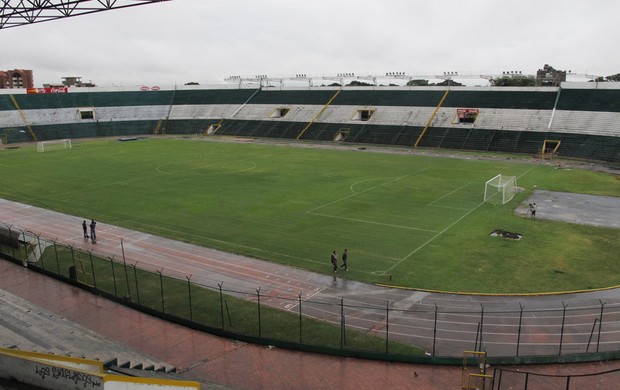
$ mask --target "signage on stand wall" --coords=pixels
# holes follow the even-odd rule
[[[27,94],[43,94],[64,93],[68,93],[68,87],[49,87],[45,88],[28,88],[27,90]]]

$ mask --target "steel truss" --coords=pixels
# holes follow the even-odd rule
[[[37,23],[69,17],[95,13],[115,9],[126,8],[171,0],[0,0],[0,29],[4,29]]]

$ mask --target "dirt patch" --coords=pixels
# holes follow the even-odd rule
[[[519,240],[521,239],[523,235],[519,233],[515,233],[506,231],[500,229],[496,229],[489,235],[495,237],[509,238],[507,239]]]
[[[605,196],[588,195],[571,193],[536,190],[530,197],[520,204],[515,212],[519,215],[531,217],[528,212],[529,208],[528,204],[536,204],[536,211],[535,218],[595,226],[618,228],[620,229],[620,198]]]

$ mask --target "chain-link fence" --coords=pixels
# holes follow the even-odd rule
[[[184,275],[172,269],[149,269],[138,262],[132,264],[125,261],[124,254],[107,258],[85,249],[44,238],[37,234],[0,224],[0,253],[6,257],[109,296],[133,306],[179,322],[231,337],[307,350],[322,350],[349,355],[370,354],[391,360],[450,359],[457,364],[465,350],[484,351],[491,357],[511,359],[542,356],[547,357],[573,355],[583,356],[620,351],[620,314],[618,302],[600,302],[595,305],[570,307],[566,304],[554,309],[545,308],[529,309],[520,304],[520,310],[491,310],[482,305],[476,310],[457,308],[451,305],[442,306],[436,302],[433,306],[418,304],[404,308],[390,299],[373,305],[353,299],[333,299],[297,296],[261,292],[261,288],[249,290],[210,281],[198,275]]]
[[[552,390],[614,390],[618,389],[620,382],[620,369],[617,369],[586,374],[558,375],[543,373],[539,373],[528,371],[521,371],[514,369],[504,369],[498,368],[494,370],[494,390],[535,390],[539,389]]]

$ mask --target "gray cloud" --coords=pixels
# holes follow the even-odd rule
[[[99,85],[169,85],[195,81],[201,83],[220,83],[229,75],[251,76],[257,74],[284,76],[300,73],[319,75],[346,72],[383,74],[392,70],[421,74],[440,74],[444,71],[478,74],[514,70],[533,72],[547,63],[561,69],[606,76],[620,72],[615,50],[620,34],[617,24],[620,2],[605,0],[590,3],[576,0],[539,2],[531,0],[512,2],[485,0],[439,0],[431,2],[395,0],[373,1],[326,1],[174,0],[169,2],[106,12],[10,29],[0,31],[0,69],[26,68],[34,71],[36,85],[58,83],[63,76],[80,76]]]

